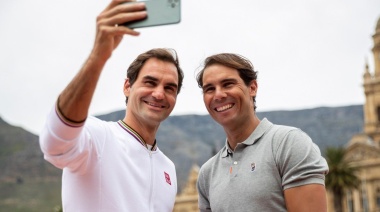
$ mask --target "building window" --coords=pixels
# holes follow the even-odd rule
[[[380,187],[378,187],[376,191],[376,198],[377,210],[380,210]]]
[[[353,206],[354,202],[353,204],[352,192],[350,189],[347,193],[347,206],[348,212],[353,212],[354,210],[354,204]]]
[[[361,201],[363,212],[369,212],[368,199],[366,189],[365,187],[366,183],[364,182],[361,187],[361,193],[360,191],[361,195],[360,194],[361,198]]]

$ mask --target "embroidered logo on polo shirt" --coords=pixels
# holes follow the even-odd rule
[[[256,165],[253,161],[253,163],[251,163],[251,172],[255,171],[256,167]]]
[[[171,184],[170,175],[168,173],[164,172],[165,177],[166,181],[170,186]]]

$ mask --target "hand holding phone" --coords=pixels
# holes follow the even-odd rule
[[[143,2],[145,3],[146,7],[147,14],[147,18],[141,20],[129,22],[120,25],[133,29],[134,28],[138,28],[154,26],[173,24],[179,23],[181,19],[181,4],[180,0],[148,0]],[[127,4],[133,3],[137,2],[127,2]]]

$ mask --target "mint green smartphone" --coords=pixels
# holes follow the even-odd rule
[[[154,26],[173,24],[178,24],[181,20],[181,4],[180,0],[149,0],[145,1],[138,1],[140,2],[144,2],[146,6],[147,18],[138,21],[128,22],[121,25],[131,28],[138,28]],[[135,2],[127,2],[130,3],[137,3]]]

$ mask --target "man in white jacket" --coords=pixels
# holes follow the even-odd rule
[[[127,105],[125,118],[116,122],[106,122],[88,115],[89,107],[99,78],[104,66],[114,50],[122,40],[123,36],[128,34],[136,37],[140,33],[128,28],[117,25],[145,18],[146,14],[144,3],[128,4],[120,4],[127,0],[113,0],[97,18],[97,30],[94,46],[87,60],[78,73],[62,92],[59,96],[55,105],[48,117],[44,128],[40,135],[40,143],[45,159],[57,167],[63,169],[62,186],[62,202],[64,211],[172,211],[177,190],[177,184],[175,168],[173,162],[164,155],[157,147],[155,136],[161,122],[168,117],[175,105],[177,95],[180,91],[182,85],[183,75],[175,51],[170,49],[153,49],[139,55],[128,69],[124,87]]]

